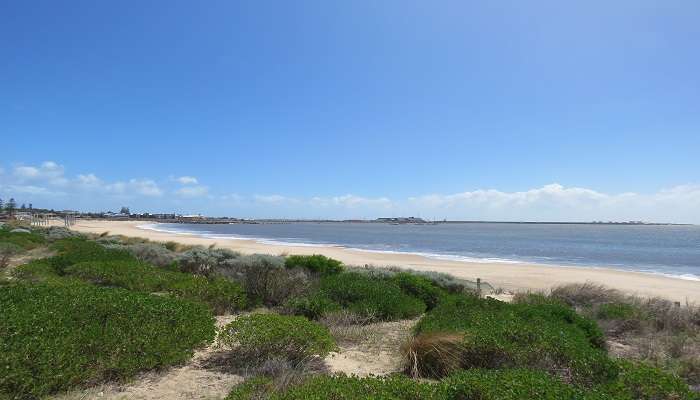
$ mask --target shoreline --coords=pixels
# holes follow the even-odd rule
[[[276,255],[297,254],[303,255],[320,254],[337,259],[349,265],[396,266],[418,270],[448,273],[459,278],[474,280],[478,277],[495,287],[512,291],[547,290],[560,284],[591,282],[602,284],[632,294],[648,297],[658,296],[681,302],[700,303],[700,281],[667,276],[659,273],[626,271],[603,267],[564,266],[530,263],[481,260],[457,260],[433,258],[418,254],[397,252],[387,252],[348,248],[339,245],[285,244],[264,243],[256,240],[244,238],[209,238],[190,233],[176,233],[140,227],[154,222],[150,221],[78,220],[72,229],[86,233],[101,233],[108,231],[112,234],[145,238],[155,241],[173,241],[185,244],[209,246],[213,244],[245,254],[259,253]]]
[[[206,234],[199,232],[194,232],[159,229],[155,226],[162,223],[148,221],[149,223],[135,226],[139,229],[176,235],[186,235],[215,240],[237,240],[250,241],[265,245],[287,247],[304,247],[335,248],[349,250],[356,252],[379,253],[377,254],[418,256],[433,260],[450,261],[466,263],[533,265],[585,269],[601,269],[646,274],[690,281],[700,282],[700,276],[691,274],[674,274],[651,270],[644,270],[626,269],[619,266],[611,265],[603,267],[595,264],[586,265],[566,264],[502,258],[480,258],[456,255],[414,251],[382,250],[367,248],[351,247],[343,244],[302,242],[287,242],[269,238],[259,237],[250,237],[227,235]]]

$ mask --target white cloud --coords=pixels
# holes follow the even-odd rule
[[[198,184],[198,182],[197,178],[189,176],[181,176],[183,177],[176,178],[176,181],[184,185],[194,185]]]
[[[162,189],[152,180],[148,179],[132,179],[124,183],[120,181],[113,183],[104,185],[103,188],[106,192],[119,195],[128,196],[140,195],[150,197],[154,197],[161,196],[163,193]]]
[[[92,173],[80,174],[73,178],[66,177],[64,167],[52,161],[47,161],[37,166],[27,165],[20,165],[13,168],[11,176],[2,176],[3,189],[8,192],[49,197],[54,196],[64,196],[68,194],[80,195],[82,193],[99,193],[126,196],[143,196],[150,197],[161,196],[163,192],[156,182],[150,179],[131,179],[125,182],[106,183]]]
[[[130,179],[127,185],[128,190],[133,190],[134,193],[146,196],[161,196],[163,193],[157,184],[153,180],[147,179]]]
[[[39,180],[44,181],[52,185],[64,185],[69,182],[64,176],[64,167],[52,161],[47,161],[38,166],[29,166],[21,165],[15,167],[13,173],[16,179],[22,182],[29,181],[37,181]]]
[[[20,195],[30,195],[53,196],[53,197],[60,196],[65,196],[66,192],[48,190],[50,189],[44,187],[31,185],[0,185],[0,191],[6,193],[11,196]]]
[[[82,175],[84,174],[79,174],[76,179],[78,184],[86,186],[90,186],[94,187],[101,186],[103,183],[98,177],[91,173],[90,174]]]
[[[199,197],[204,196],[208,194],[208,188],[204,186],[188,186],[178,189],[175,193],[182,197]]]
[[[255,202],[275,205],[290,204],[298,204],[300,201],[294,198],[284,196],[275,194],[271,195],[258,195],[252,196]]]
[[[315,197],[311,198],[310,203],[312,205],[322,207],[331,207],[336,206],[346,208],[373,207],[384,208],[390,208],[393,204],[391,200],[385,197],[375,198],[367,198],[355,195],[347,194],[347,195],[331,197]]]
[[[434,194],[408,198],[408,208],[454,219],[545,220],[578,221],[603,220],[647,220],[677,222],[697,222],[700,214],[700,185],[683,185],[649,194],[632,193],[608,194],[585,188],[567,187],[554,183],[542,187],[520,192],[505,192],[491,189],[471,191],[447,195]]]

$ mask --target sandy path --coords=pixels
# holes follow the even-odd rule
[[[400,353],[400,346],[410,337],[412,327],[417,323],[418,319],[413,320],[407,320],[377,323],[367,327],[371,332],[366,338],[355,344],[340,344],[338,352],[331,353],[324,361],[332,373],[340,372],[350,375],[366,376],[371,375],[384,375],[401,371],[403,358]]]
[[[584,268],[529,264],[519,264],[438,260],[411,254],[391,254],[370,252],[338,247],[288,246],[264,244],[251,240],[211,239],[185,234],[174,234],[142,229],[137,227],[152,222],[89,220],[79,220],[73,229],[83,232],[100,233],[108,231],[112,234],[142,237],[157,241],[176,241],[181,243],[207,246],[212,244],[244,253],[283,254],[321,254],[338,259],[349,265],[399,266],[416,269],[449,273],[460,278],[472,280],[479,277],[497,287],[513,291],[524,290],[545,290],[560,284],[591,281],[643,296],[659,296],[678,301],[700,303],[700,281],[692,281],[651,274],[624,271],[602,268]]]

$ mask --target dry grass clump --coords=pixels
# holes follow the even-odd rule
[[[375,320],[375,316],[366,316],[347,310],[340,310],[324,314],[317,322],[327,327],[329,331],[336,341],[341,344],[356,344],[376,341],[379,335],[379,330],[371,323]]]
[[[401,351],[405,360],[404,371],[411,376],[415,378],[422,377],[429,377],[438,378],[446,376],[462,368],[463,361],[466,350],[463,343],[463,334],[447,332],[423,333],[412,337],[401,347]]]
[[[551,290],[550,297],[557,299],[575,308],[584,306],[588,306],[607,303],[620,302],[627,297],[616,289],[609,288],[603,285],[597,284],[590,282],[564,285],[556,287]]]
[[[683,304],[660,298],[645,298],[627,295],[617,290],[593,283],[567,285],[554,288],[549,295],[574,307],[581,313],[595,320],[604,331],[609,341],[611,352],[618,356],[646,362],[678,375],[685,379],[690,385],[700,385],[700,307],[689,303]]]
[[[174,252],[181,253],[191,249],[195,247],[194,245],[190,245],[184,244],[177,242],[172,241],[168,241],[162,244],[167,249]]]

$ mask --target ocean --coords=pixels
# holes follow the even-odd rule
[[[512,263],[536,263],[569,266],[601,267],[654,273],[700,281],[700,226],[549,224],[456,223],[428,225],[407,224],[397,225],[378,223],[332,223],[297,222],[292,223],[230,224],[149,224],[142,228],[178,233],[185,233],[220,239],[251,239],[265,243],[287,245],[340,246],[368,251],[412,253],[432,258],[468,261],[492,261]]]

